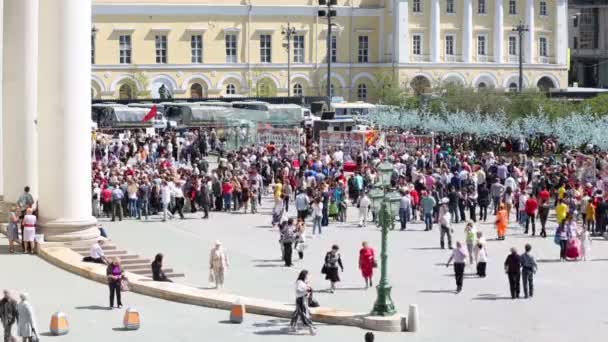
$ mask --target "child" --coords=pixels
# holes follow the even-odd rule
[[[256,214],[257,212],[257,204],[258,206],[257,197],[257,189],[253,188],[251,191],[252,195],[251,196],[250,204],[251,208],[251,212],[252,214]]]
[[[472,222],[468,221],[466,226],[465,229],[465,238],[468,252],[469,256],[469,263],[473,265],[473,249],[476,243],[477,236],[476,235],[476,230]]]
[[[583,229],[581,233],[579,234],[581,245],[581,260],[586,261],[590,258],[591,254],[591,234],[589,230],[587,230]],[[591,204],[588,205],[591,206]]]
[[[476,246],[477,248],[477,275],[482,278],[486,278],[487,253],[484,244],[478,242]]]

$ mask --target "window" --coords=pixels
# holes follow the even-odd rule
[[[445,55],[454,55],[454,36],[452,35],[446,35],[445,38]]]
[[[482,35],[479,35],[477,38],[477,52],[478,56],[485,56],[487,53],[487,47],[486,36]]]
[[[301,84],[297,83],[293,85],[293,95],[299,97],[305,96],[304,95],[303,91],[303,87]]]
[[[272,62],[271,53],[272,49],[271,48],[271,35],[263,34],[265,35],[260,35],[260,53],[261,63],[270,63]]]
[[[226,87],[226,95],[235,95],[236,93],[236,86],[233,84],[228,84]]]
[[[577,37],[573,37],[573,48],[576,49],[578,48],[578,39]]]
[[[509,36],[508,41],[508,54],[511,56],[515,56],[518,54],[517,37],[515,36]]]
[[[297,35],[293,37],[294,41],[294,47],[293,45],[294,53],[294,58],[293,62],[296,63],[304,63],[305,59],[304,57],[305,57],[304,35]]]
[[[517,14],[516,7],[516,0],[509,0],[509,15],[515,15]]]
[[[421,1],[423,0],[413,0],[413,13],[422,13],[422,5]]]
[[[357,97],[358,101],[362,101],[366,102],[367,100],[367,88],[366,84],[359,84],[357,88]]]
[[[119,59],[120,64],[131,64],[132,48],[131,39],[131,35],[120,35],[119,38]]]
[[[237,63],[237,35],[235,34],[226,34],[225,38],[226,54],[226,62],[229,63]]]
[[[359,43],[358,52],[358,62],[361,63],[368,63],[369,61],[369,40],[368,36],[359,36],[358,39],[358,45]]]
[[[454,0],[446,0],[446,13],[452,14],[455,13],[454,8]]]
[[[509,92],[515,92],[517,91],[519,87],[517,83],[513,82],[512,81],[509,85]]]
[[[337,61],[337,37],[332,35],[331,40],[331,62],[336,63]]]
[[[159,64],[166,64],[167,62],[167,36],[165,35],[156,35],[155,37],[156,59],[156,63]]]
[[[576,27],[574,28],[578,27],[578,16],[574,16],[573,21],[573,27]]]
[[[539,15],[542,16],[547,16],[547,5],[546,1],[541,0],[539,4]]]
[[[95,53],[96,37],[95,33],[92,33],[91,36],[91,64],[95,64]]]
[[[422,53],[422,39],[421,35],[418,35],[416,34],[412,36],[412,53],[415,55],[421,55]]]
[[[199,64],[203,62],[203,54],[202,35],[192,35],[191,38],[191,62],[197,64]]]
[[[478,14],[486,14],[486,1],[484,0],[478,0]]]
[[[543,57],[547,57],[548,53],[547,48],[547,38],[545,37],[539,37],[539,56]]]

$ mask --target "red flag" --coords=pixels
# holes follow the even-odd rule
[[[142,122],[146,122],[153,119],[157,116],[158,111],[157,110],[157,104],[153,105],[151,109],[147,115],[143,118]]]

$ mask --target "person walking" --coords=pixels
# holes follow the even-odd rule
[[[367,192],[364,192],[362,196],[359,198],[357,206],[358,206],[359,216],[359,227],[364,227],[366,226],[368,213],[371,205],[371,201],[369,197]]]
[[[409,221],[411,213],[412,207],[412,203],[411,199],[409,195],[409,191],[403,191],[401,194],[399,213],[399,218],[400,222],[401,230],[402,231],[406,229],[407,222]]]
[[[226,254],[223,249],[220,241],[216,241],[215,246],[211,249],[209,258],[210,272],[210,278],[211,282],[215,282],[215,288],[218,289],[222,288],[224,283],[225,277],[225,273],[229,266],[228,259]]]
[[[17,321],[18,313],[17,307],[17,303],[10,295],[9,290],[3,290],[3,297],[0,301],[0,321],[2,324],[4,332],[4,342],[13,342],[12,329],[13,324]]]
[[[505,205],[504,204],[500,204],[499,209],[496,215],[496,224],[497,236],[497,240],[504,240],[505,238],[506,231],[508,226],[508,213]]]
[[[21,302],[17,306],[17,310],[18,336],[22,337],[23,342],[31,342],[39,340],[38,328],[37,327],[35,315],[33,308],[28,300],[28,296],[25,292],[20,295]]]
[[[177,180],[174,185],[171,189],[171,193],[173,194],[175,201],[175,206],[170,214],[174,215],[176,210],[182,220],[184,219],[183,209],[185,204],[185,200],[183,188],[184,184],[185,184],[183,180]]]
[[[9,253],[13,254],[15,251],[14,245],[19,245],[19,227],[18,229],[19,218],[17,212],[17,206],[12,206],[8,214],[7,238],[9,242]]]
[[[210,207],[212,202],[208,184],[208,179],[204,176],[200,181],[200,190],[197,194],[197,200],[199,207],[203,210],[204,214],[203,219],[208,219],[209,215]]]
[[[464,274],[466,260],[468,256],[467,250],[465,249],[460,241],[456,241],[456,246],[446,264],[446,267],[449,267],[451,261],[455,262],[453,264],[455,276],[456,286],[457,286],[456,291],[457,294],[462,291]]]
[[[287,268],[293,266],[292,258],[293,250],[293,245],[296,240],[296,235],[295,228],[293,224],[293,220],[294,219],[290,218],[281,230],[281,240],[283,253],[284,263]],[[279,201],[278,204],[283,205],[283,201]],[[320,224],[320,216],[319,218],[319,226]]]
[[[339,251],[339,245],[333,245],[330,251],[326,253],[326,257],[325,255],[323,270],[326,276],[325,279],[330,281],[330,287],[329,292],[334,294],[336,287],[336,283],[340,281],[339,272],[338,266],[342,270],[340,271],[344,271],[343,265]]]
[[[24,253],[27,253],[29,251],[30,255],[35,253],[34,247],[34,243],[35,239],[37,218],[33,214],[33,210],[31,207],[26,209],[26,213],[23,219],[22,225],[23,227],[23,237],[22,239],[25,245],[24,249]]]
[[[510,249],[511,252],[505,260],[504,264],[504,268],[508,278],[511,297],[513,299],[519,298],[520,294],[520,286],[521,262],[521,258],[517,251],[515,247]]]
[[[439,211],[440,238],[440,243],[441,249],[445,249],[444,239],[447,234],[448,241],[448,248],[452,250],[452,235],[451,220],[451,216],[449,208],[448,209],[449,199],[444,197],[441,202],[442,204]]]
[[[321,202],[321,198],[317,197],[314,201],[312,205],[313,225],[313,230],[312,234],[315,235],[317,229],[319,234],[322,234],[322,225],[323,211],[324,205],[322,201]]]
[[[484,243],[478,241],[477,244],[476,249],[477,271],[477,275],[482,278],[485,278],[486,276],[487,261],[488,261],[487,251]]]
[[[297,212],[297,217],[300,219],[305,220],[307,215],[308,215],[308,211],[310,203],[310,200],[306,193],[301,189],[300,188],[299,194],[296,196],[295,203],[296,208]]]
[[[469,257],[469,264],[473,264],[474,251],[474,247],[476,244],[476,235],[477,231],[472,222],[471,221],[467,222],[467,223],[464,231],[466,244]]]
[[[360,250],[359,255],[359,268],[365,281],[365,290],[372,286],[373,268],[377,267],[375,256],[375,252],[373,248],[369,247],[368,242],[364,241]]]
[[[528,234],[529,226],[531,222],[532,229],[532,236],[535,236],[535,221],[537,213],[538,207],[538,203],[536,197],[530,194],[530,197],[526,200],[525,205],[525,214],[526,218],[524,234]]]
[[[535,259],[530,252],[531,252],[532,248],[530,244],[525,244],[525,253],[521,255],[522,274],[522,278],[524,294],[525,298],[533,297],[534,292],[534,288],[533,279],[538,267]]]
[[[434,198],[430,192],[423,191],[422,193],[423,197],[421,203],[423,218],[425,225],[425,231],[429,231],[432,230],[433,224],[433,215],[434,209],[437,203]]]
[[[170,212],[169,207],[169,206],[171,202],[171,190],[166,180],[162,182],[161,193],[161,200],[163,215],[162,221],[165,222],[167,218],[168,215],[170,219],[173,219],[174,215]]]
[[[108,279],[109,290],[110,296],[110,305],[109,307],[111,310],[114,306],[114,298],[116,297],[117,308],[122,308],[121,291],[121,283],[124,276],[124,272],[121,266],[120,258],[115,257],[112,261],[107,267],[106,271],[106,275]]]
[[[299,274],[295,286],[296,299],[295,304],[296,307],[290,323],[290,331],[294,333],[297,331],[297,324],[299,320],[308,328],[311,335],[315,335],[316,331],[311,320],[308,305],[308,297],[312,292],[312,288],[308,284],[308,270],[302,270]]]
[[[478,189],[478,195],[477,202],[479,206],[480,211],[479,212],[479,221],[483,220],[483,222],[486,222],[487,218],[487,213],[488,207],[490,203],[490,193],[487,187],[485,185],[483,186],[479,186]]]
[[[163,263],[163,259],[164,257],[162,253],[158,253],[155,257],[155,258],[151,265],[152,273],[153,277],[152,277],[154,281],[163,282],[172,282],[165,274],[163,270],[162,271]]]
[[[122,204],[124,197],[124,193],[120,187],[116,184],[112,190],[112,221],[114,222],[117,215],[119,219],[119,221],[122,221],[123,215],[123,211]]]

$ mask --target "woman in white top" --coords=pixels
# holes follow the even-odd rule
[[[38,337],[38,333],[35,316],[33,309],[28,300],[26,292],[20,295],[21,301],[17,306],[18,316],[17,320],[18,324],[17,330],[19,336],[23,338],[23,342],[31,342],[33,339],[33,337]]]
[[[37,218],[32,214],[33,210],[31,207],[26,209],[26,213],[24,217],[22,222],[23,228],[23,239],[25,246],[24,253],[27,253],[28,249],[31,254],[34,254],[34,244],[36,229],[35,230]]]
[[[307,282],[308,270],[302,270],[299,275],[295,285],[296,303],[296,308],[292,316],[290,324],[290,328],[292,332],[296,332],[297,328],[297,324],[300,319],[304,325],[308,327],[311,335],[316,335],[316,330],[314,327],[310,318],[310,314],[307,301],[309,294],[313,291],[310,287]]]
[[[224,281],[224,274],[228,267],[228,260],[226,255],[224,252],[220,241],[216,241],[214,247],[210,252],[209,260],[210,268],[210,274],[212,279],[215,283],[216,288],[220,288],[223,287]]]

